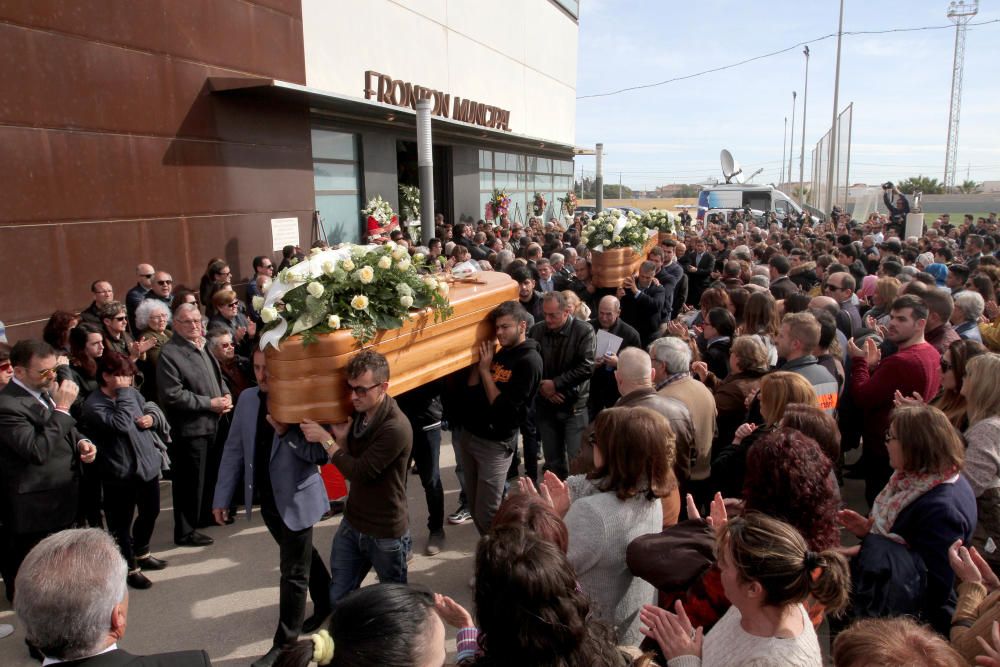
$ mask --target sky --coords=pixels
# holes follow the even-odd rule
[[[798,181],[806,61],[800,46],[782,54],[683,81],[602,97],[586,96],[664,80],[730,64],[808,41],[810,48],[806,129],[805,176],[809,180],[811,150],[832,124],[839,0],[762,0],[755,2],[732,0],[580,0],[576,146],[589,147],[603,141],[605,183],[622,183],[641,190],[671,183],[694,183],[721,177],[719,150],[728,148],[748,173],[763,168],[755,183],[776,183],[780,181],[785,120],[792,124],[792,90],[797,92],[792,180]],[[854,102],[850,182],[875,184],[920,174],[943,180],[955,35],[944,0],[845,0],[844,32],[939,26],[947,29],[868,35],[844,35],[842,43],[839,108]],[[979,27],[969,26],[967,33],[956,183],[1000,179],[1000,22]],[[1000,19],[1000,0],[982,0],[972,23]],[[594,157],[576,158],[577,175],[594,175]],[[812,42],[832,32],[834,37]]]

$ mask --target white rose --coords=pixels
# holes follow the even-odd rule
[[[351,252],[352,256],[356,259],[362,259],[366,253],[366,249],[361,246],[353,246]]]
[[[370,284],[374,279],[374,269],[370,266],[366,265],[357,271],[357,278],[361,283],[366,284]]]
[[[313,281],[307,285],[306,289],[309,294],[315,298],[319,298],[324,292],[324,287],[320,282]]]
[[[392,264],[392,260],[390,256],[386,255],[380,258],[378,262],[378,267],[382,269],[389,269]]]
[[[616,243],[621,241],[621,237],[619,235],[615,235],[613,238],[613,241],[616,242]]]
[[[436,289],[438,282],[433,276],[425,276],[423,279],[425,286],[431,289]]]
[[[408,296],[412,295],[412,290],[410,286],[406,283],[399,283],[396,287],[398,293],[402,296]]]
[[[418,263],[423,262],[425,258],[424,254],[420,253],[416,253],[413,257],[413,262]]]
[[[414,300],[411,296],[401,296],[400,301],[401,305],[406,308],[410,308],[413,304]]]
[[[264,297],[258,295],[253,297],[252,302],[252,307],[254,311],[260,312],[261,308],[262,308],[265,301]]]
[[[406,271],[410,268],[411,262],[409,258],[405,258],[397,262],[396,266],[398,270]]]
[[[264,308],[260,311],[260,315],[261,319],[264,323],[269,323],[277,319],[278,315],[277,309],[272,306]]]
[[[350,258],[346,258],[341,264],[341,268],[346,271],[349,272],[354,270],[355,266],[354,262]]]
[[[438,292],[443,296],[447,296],[449,292],[449,286],[447,282],[442,281],[438,283]]]
[[[397,260],[401,259],[408,254],[407,250],[401,246],[396,246],[392,251],[392,257]]]
[[[369,300],[367,296],[363,295],[355,295],[351,301],[351,305],[354,309],[359,310],[363,310],[367,308],[369,304]]]
[[[340,329],[340,317],[337,315],[332,315],[328,317],[327,323],[328,327],[332,329]]]
[[[613,224],[609,223],[606,226],[607,233],[608,232],[613,232],[615,227]]]
[[[322,271],[327,275],[332,275],[336,270],[336,262],[328,260],[323,262],[322,267]]]

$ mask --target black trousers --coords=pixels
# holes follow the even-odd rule
[[[296,642],[301,631],[305,613],[307,590],[317,613],[322,613],[329,609],[329,589],[331,577],[312,541],[312,527],[297,531],[289,529],[281,519],[270,493],[262,493],[261,514],[270,533],[279,547],[279,568],[280,572],[279,595],[279,621],[273,642],[275,646],[286,646]]]
[[[105,479],[104,484],[104,493],[105,513],[109,531],[116,540],[130,570],[137,569],[136,556],[148,556],[150,542],[160,510],[159,480],[155,477],[147,482],[137,478],[127,480]]]
[[[199,515],[204,495],[208,450],[214,439],[214,434],[189,438],[176,437],[167,448],[171,460],[172,478],[172,492],[174,523],[174,540],[178,541],[190,535],[199,524]]]
[[[413,437],[412,456],[422,484],[428,509],[428,528],[431,533],[443,531],[444,513],[444,493],[440,473],[440,460],[441,428],[435,428],[429,431],[424,431],[418,427],[413,429]]]

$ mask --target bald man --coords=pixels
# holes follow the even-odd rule
[[[152,282],[155,272],[154,267],[146,263],[141,263],[136,267],[137,284],[128,291],[126,298],[126,307],[129,325],[133,334],[136,335],[135,314],[136,310],[149,293],[152,287]]]
[[[629,347],[640,347],[640,337],[638,331],[620,318],[621,308],[619,300],[613,295],[606,295],[599,301],[596,319],[590,320],[595,332],[595,336],[603,340],[605,335],[600,333],[602,331],[622,339],[619,348],[608,354],[603,354],[603,346],[599,342],[598,349],[603,355],[595,356],[595,362],[588,405],[589,414],[591,422],[601,410],[614,405],[620,396],[613,374],[618,364],[618,353]]]

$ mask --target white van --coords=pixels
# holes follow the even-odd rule
[[[774,212],[780,222],[788,215],[802,215],[802,210],[798,204],[781,191],[769,185],[734,184],[721,184],[704,187],[699,194],[697,219],[703,220],[710,209],[732,210],[750,208],[754,214],[759,216],[766,212]]]

